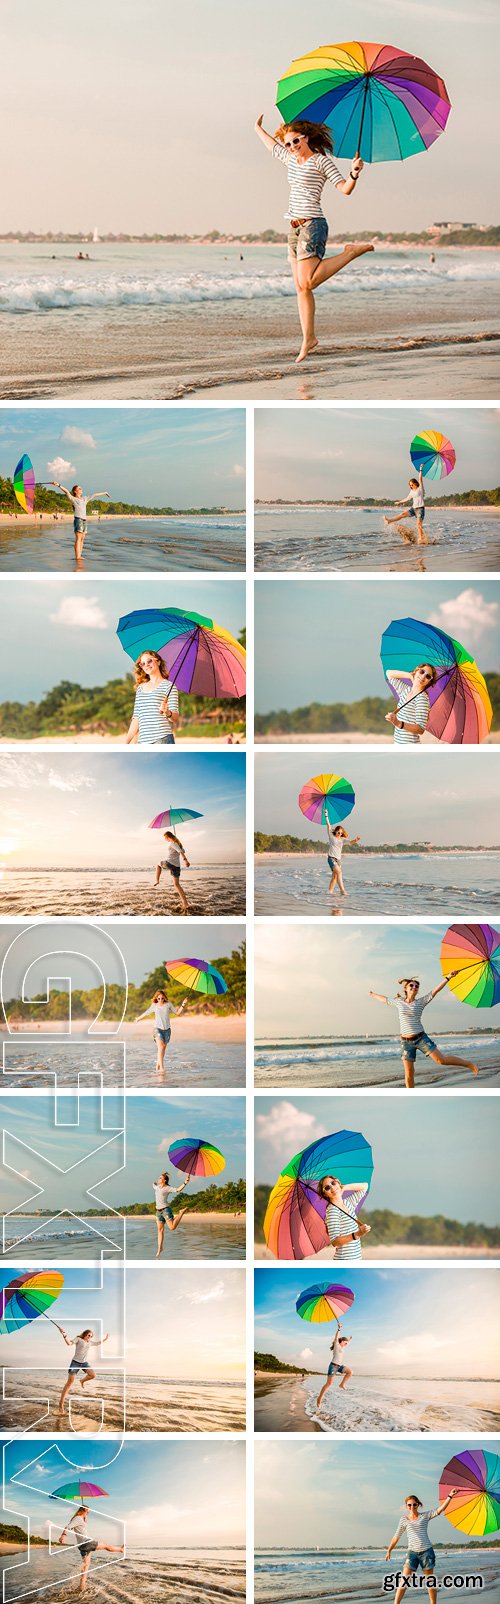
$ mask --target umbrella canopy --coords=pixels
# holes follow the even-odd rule
[[[355,801],[355,793],[349,781],[335,774],[320,774],[308,781],[301,789],[298,800],[301,812],[313,822],[324,825],[327,821],[332,825],[339,823],[351,812]]]
[[[172,1143],[168,1150],[168,1155],[175,1167],[188,1175],[205,1177],[218,1174],[225,1168],[226,1160],[220,1151],[212,1144],[203,1139],[192,1138],[187,1136]]]
[[[15,467],[13,478],[13,487],[16,498],[23,511],[27,513],[32,513],[34,508],[34,498],[36,481],[33,466],[28,455],[24,453]]]
[[[451,744],[479,744],[487,738],[492,722],[492,707],[485,681],[473,658],[460,643],[434,625],[410,618],[392,621],[382,636],[381,657],[384,673],[412,672],[419,663],[427,662],[438,670],[436,683],[427,690],[430,703],[429,731],[438,739]],[[394,695],[398,700],[398,691],[391,686]]]
[[[456,463],[456,453],[451,443],[444,435],[437,431],[423,431],[413,438],[410,449],[411,460],[419,473],[422,468],[423,475],[434,480],[439,480],[452,472]]]
[[[500,1525],[500,1457],[487,1451],[479,1449],[458,1453],[445,1466],[439,1484],[439,1499],[445,1499],[453,1487],[459,1489],[445,1512],[448,1520],[459,1530],[470,1536],[481,1536],[496,1531]]]
[[[58,1271],[45,1270],[38,1272],[26,1272],[19,1275],[0,1291],[0,1334],[6,1334],[18,1330],[38,1317],[46,1315],[46,1311],[58,1297],[64,1284],[64,1276]]]
[[[155,651],[165,663],[170,679],[184,692],[212,698],[231,698],[244,696],[246,685],[246,655],[244,649],[229,632],[207,617],[175,608],[136,610],[120,619],[117,631],[122,647],[135,662],[143,651]]]
[[[495,931],[490,925],[456,925],[449,927],[443,939],[440,956],[442,972],[446,975],[452,970],[459,971],[449,982],[450,990],[463,1002],[474,1008],[490,1008],[500,1002],[500,933]]]
[[[84,1498],[93,1497],[109,1496],[107,1492],[96,1484],[82,1480],[76,1480],[62,1486],[48,1495],[52,1498],[61,1498],[69,1501],[82,1502]]]
[[[301,1318],[310,1323],[324,1323],[330,1321],[334,1318],[338,1320],[351,1306],[354,1300],[354,1293],[346,1287],[325,1282],[310,1287],[302,1291],[296,1301],[296,1311]]]
[[[202,813],[186,808],[170,808],[157,815],[149,825],[148,828],[157,829],[172,829],[177,825],[193,819],[203,817]]]
[[[450,103],[444,82],[423,60],[392,46],[374,43],[352,42],[323,46],[294,61],[278,84],[277,105],[285,124],[300,119],[327,124],[332,131],[335,153],[338,158],[352,158],[359,152],[364,162],[401,160],[429,148],[444,130],[450,110]]]
[[[209,995],[221,995],[227,992],[228,987],[223,977],[215,967],[204,960],[192,958],[170,960],[164,964],[169,975],[186,990],[196,991]]]
[[[370,1146],[361,1133],[344,1130],[320,1138],[295,1156],[282,1172],[269,1197],[264,1223],[264,1232],[267,1244],[275,1257],[301,1259],[319,1251],[328,1245],[329,1241],[325,1220],[327,1201],[318,1195],[318,1182],[329,1173],[335,1175],[343,1185],[358,1183],[363,1193],[368,1190],[373,1170],[373,1160]],[[363,1198],[359,1197],[356,1207],[356,1212],[361,1206]]]

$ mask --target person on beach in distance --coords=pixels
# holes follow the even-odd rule
[[[157,1181],[152,1182],[156,1203],[156,1215],[158,1243],[156,1257],[160,1257],[163,1250],[165,1226],[172,1232],[176,1230],[189,1206],[187,1204],[175,1217],[169,1202],[169,1196],[181,1193],[187,1187],[189,1176],[178,1188],[170,1186],[168,1172],[163,1172]]]
[[[356,258],[375,249],[372,244],[347,244],[339,255],[324,258],[328,234],[328,225],[321,206],[321,193],[328,180],[347,197],[353,193],[364,164],[358,153],[353,160],[348,178],[344,179],[333,159],[333,142],[328,126],[303,120],[283,125],[273,137],[264,130],[262,114],[255,122],[255,131],[270,153],[287,166],[290,189],[289,209],[285,215],[289,222],[288,253],[295,284],[302,335],[302,344],[296,362],[301,363],[319,346],[315,333],[315,308],[314,291],[323,283],[335,275]]]
[[[352,846],[359,844],[361,837],[350,838],[347,831],[340,825],[332,826],[327,819],[328,845],[328,863],[331,873],[331,878],[327,893],[331,894],[338,887],[343,897],[347,896],[342,875],[342,854],[344,842],[348,842]]]
[[[72,504],[74,516],[74,522],[73,526],[75,539],[74,549],[77,562],[81,560],[84,542],[87,531],[87,508],[90,502],[102,497],[109,497],[108,491],[95,492],[85,497],[81,485],[74,485],[71,491],[58,482],[52,480],[51,484],[60,489]]]
[[[66,1344],[70,1347],[74,1347],[74,1354],[69,1366],[68,1377],[59,1399],[58,1412],[62,1412],[67,1395],[73,1387],[78,1376],[82,1388],[95,1378],[96,1372],[91,1366],[88,1357],[89,1349],[98,1348],[108,1339],[108,1333],[99,1339],[95,1338],[92,1328],[87,1328],[74,1338],[70,1338],[64,1328],[57,1326]],[[80,1372],[84,1373],[80,1376]]]
[[[175,744],[175,729],[179,720],[179,705],[177,688],[169,679],[163,659],[154,651],[144,651],[134,665],[136,689],[133,713],[126,738],[126,744]]]
[[[386,678],[398,697],[397,708],[385,714],[385,720],[394,726],[394,744],[419,744],[421,736],[425,731],[430,716],[430,705],[427,687],[436,684],[437,675],[436,670],[431,664],[423,663],[411,671],[392,670],[386,672]]]
[[[408,480],[410,494],[401,500],[394,503],[395,506],[405,506],[411,502],[407,516],[416,519],[418,539],[418,544],[428,544],[428,540],[423,527],[425,516],[425,494],[423,482],[423,472],[421,467],[418,479],[413,477]],[[401,514],[393,518],[383,517],[385,526],[401,523]],[[413,544],[413,531],[404,529],[402,524],[403,537]]]
[[[426,1578],[430,1604],[437,1604],[437,1589],[435,1583],[435,1554],[428,1533],[428,1522],[445,1512],[452,1498],[459,1489],[454,1488],[446,1498],[433,1510],[423,1511],[421,1500],[413,1493],[405,1498],[405,1511],[399,1522],[397,1530],[386,1552],[386,1563],[389,1559],[401,1536],[407,1535],[408,1551],[402,1574],[408,1581],[402,1580],[395,1594],[394,1604],[400,1604],[410,1585],[410,1577],[416,1574],[420,1566]]]
[[[181,857],[186,868],[190,866],[182,844],[172,831],[163,832],[167,844],[165,858],[156,865],[154,887],[159,885],[162,869],[169,871],[173,879],[175,890],[181,902],[182,912],[187,915],[188,909],[188,903],[184,890],[180,883],[181,865]]]
[[[100,1540],[90,1539],[88,1535],[87,1522],[89,1511],[86,1506],[80,1506],[67,1524],[58,1540],[59,1544],[63,1546],[67,1543],[67,1535],[71,1530],[76,1537],[76,1541],[82,1560],[82,1567],[80,1585],[78,1590],[80,1594],[86,1590],[88,1574],[92,1552],[103,1551],[113,1553],[124,1553],[124,1545],[112,1545]]]
[[[453,1055],[445,1055],[440,1052],[435,1043],[422,1028],[421,1021],[424,1008],[442,991],[457,972],[452,971],[429,993],[419,997],[420,982],[415,978],[403,978],[397,983],[403,987],[403,994],[397,993],[394,998],[370,990],[369,995],[374,999],[388,1006],[397,1008],[400,1026],[401,1053],[404,1067],[406,1088],[413,1089],[416,1057],[418,1050],[440,1065],[467,1068],[475,1075],[479,1073],[478,1064]]]
[[[165,1054],[171,1037],[170,1016],[183,1013],[187,1004],[187,998],[184,999],[179,1009],[175,1008],[169,1000],[165,991],[158,990],[155,994],[150,1005],[135,1021],[137,1023],[147,1018],[153,1013],[155,1021],[154,1039],[156,1043],[157,1057],[155,1069],[160,1075],[163,1071]]]
[[[338,1320],[337,1331],[333,1341],[330,1346],[332,1357],[328,1367],[327,1378],[317,1398],[317,1404],[318,1410],[324,1397],[331,1386],[337,1374],[341,1374],[340,1390],[344,1390],[352,1376],[352,1369],[343,1362],[346,1355],[346,1348],[352,1338],[341,1335],[341,1322]]]
[[[365,1195],[368,1188],[354,1184],[342,1184],[338,1178],[326,1175],[318,1183],[318,1195],[327,1202],[325,1222],[330,1242],[335,1251],[335,1260],[341,1262],[360,1261],[362,1257],[361,1248],[361,1239],[370,1232],[371,1227],[358,1221],[355,1212],[357,1206]]]

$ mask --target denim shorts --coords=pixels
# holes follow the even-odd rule
[[[75,534],[87,532],[87,522],[86,518],[74,517],[74,532]]]
[[[333,859],[329,854],[327,859],[328,865],[332,873],[336,869],[341,869],[341,861],[337,859]]]
[[[422,523],[425,519],[425,509],[424,507],[416,509],[413,506],[409,509],[408,516],[418,518]]]
[[[170,732],[164,736],[159,738],[151,744],[175,744],[175,739],[174,734]]]
[[[155,1039],[159,1039],[167,1045],[169,1043],[171,1036],[171,1028],[155,1027]]]
[[[288,236],[288,257],[303,260],[308,257],[316,257],[321,260],[325,254],[328,235],[328,224],[326,219],[322,217],[315,217],[295,226],[291,224]]]
[[[345,1365],[339,1365],[332,1361],[329,1365],[327,1375],[331,1376],[337,1373],[344,1373],[345,1369]]]
[[[436,1050],[436,1043],[428,1036],[426,1032],[422,1032],[416,1038],[410,1039],[401,1037],[401,1055],[403,1059],[406,1059],[414,1063],[416,1059],[417,1050],[427,1055]]]
[[[174,1217],[171,1207],[167,1205],[162,1209],[156,1209],[156,1219],[163,1223],[167,1223],[167,1221],[173,1221]]]
[[[80,1370],[84,1371],[88,1371],[90,1367],[89,1361],[78,1361],[74,1358],[69,1365],[68,1374],[77,1374]]]
[[[81,1556],[84,1558],[89,1554],[93,1552],[97,1549],[97,1539],[81,1539],[77,1545]]]
[[[426,1550],[417,1552],[409,1551],[407,1555],[407,1561],[409,1568],[412,1573],[416,1573],[420,1565],[422,1570],[431,1568],[434,1569],[435,1565],[435,1553],[432,1547]]]
[[[174,878],[175,879],[180,879],[181,870],[180,867],[172,864],[166,860],[162,860],[160,864],[161,868],[169,871]]]

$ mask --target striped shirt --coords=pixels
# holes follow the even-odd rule
[[[409,681],[392,677],[390,683],[398,697],[397,712],[404,722],[420,725],[423,732],[428,723],[430,711],[430,705],[427,693],[423,691],[413,696],[408,695],[410,687]],[[394,727],[394,742],[398,744],[419,744],[420,735]]]
[[[344,839],[342,836],[337,836],[334,832],[335,827],[331,826],[327,820],[328,844],[328,856],[338,863],[341,862]]]
[[[273,147],[273,156],[287,165],[290,189],[289,208],[284,215],[289,219],[324,218],[321,203],[321,195],[327,180],[336,186],[344,182],[343,177],[330,154],[316,153],[303,163],[299,163],[295,155],[290,155],[281,141],[276,141]]]
[[[167,735],[172,733],[172,723],[166,714],[160,712],[161,705],[168,695],[168,707],[171,712],[176,713],[179,705],[177,688],[168,680],[162,680],[161,685],[150,689],[144,684],[137,685],[134,705],[133,716],[138,719],[139,725],[138,744],[153,744],[160,741]]]
[[[344,1197],[342,1208],[333,1204],[329,1204],[326,1211],[325,1222],[331,1243],[338,1235],[348,1235],[351,1230],[357,1229],[356,1206],[365,1195],[364,1189],[360,1188]],[[335,1260],[341,1262],[350,1262],[361,1259],[361,1242],[359,1238],[354,1241],[350,1240],[346,1245],[335,1248]]]
[[[438,1516],[440,1512],[438,1508],[426,1511],[420,1511],[416,1519],[411,1521],[406,1515],[400,1519],[395,1537],[396,1542],[406,1532],[409,1552],[423,1553],[432,1546],[427,1527],[428,1521]]]
[[[411,1004],[398,996],[387,1000],[388,1006],[395,1006],[398,1012],[401,1035],[416,1035],[423,1029],[422,1022],[422,1014],[424,1009],[432,1000],[432,993],[417,997]]]

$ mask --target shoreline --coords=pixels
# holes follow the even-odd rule
[[[244,509],[221,509],[215,508],[208,511],[198,510],[187,512],[181,510],[162,513],[120,513],[88,514],[86,522],[96,524],[108,522],[158,522],[170,519],[174,520],[213,517],[228,518],[244,516]],[[20,509],[18,513],[13,509],[12,513],[0,512],[0,526],[7,526],[36,529],[42,524],[54,525],[63,523],[73,525],[73,513],[42,511],[27,515]]]
[[[307,1395],[300,1377],[285,1375],[281,1373],[256,1371],[254,1377],[255,1432],[269,1432],[310,1434],[321,1433],[321,1426],[306,1414],[305,1404]],[[318,1373],[318,1390],[321,1383],[321,1377]]]
[[[324,731],[316,731],[312,733],[295,730],[292,735],[290,732],[283,733],[278,730],[264,734],[255,734],[255,746],[273,745],[302,746],[306,745],[333,744],[337,746],[355,745],[394,745],[394,737],[389,734],[348,730],[338,732]],[[442,748],[443,744],[439,738],[425,732],[421,738],[419,745]],[[500,731],[492,730],[480,745],[500,744]]]
[[[26,1035],[39,1037],[60,1035],[64,1043],[70,1044],[78,1036],[86,1037],[97,1048],[110,1042],[120,1045],[123,1040],[151,1040],[155,1027],[153,1018],[148,1021],[122,1023],[117,1031],[88,1032],[88,1026],[93,1022],[89,1019],[72,1023],[71,1037],[67,1032],[63,1022],[56,1021],[37,1024],[33,1021],[14,1022],[9,1032],[0,1026],[0,1041]],[[244,1043],[246,1038],[246,1014],[220,1015],[199,1014],[192,1017],[184,1015],[172,1017],[172,1042],[175,1046],[175,1038],[190,1040],[206,1039],[213,1042]]]
[[[197,1221],[209,1222],[222,1220],[226,1223],[239,1223],[246,1220],[246,1212],[243,1210],[239,1212],[218,1210],[204,1211],[187,1208],[186,1219],[188,1214],[196,1217]],[[156,1222],[156,1217],[154,1209],[151,1213],[143,1215],[139,1214],[131,1214],[117,1215],[109,1214],[81,1216],[83,1223],[89,1223],[92,1228],[95,1222],[110,1220],[123,1222],[136,1221],[140,1223]],[[54,1215],[40,1216],[33,1214],[27,1217],[41,1222],[45,1220],[49,1223],[54,1219]],[[16,1224],[20,1219],[23,1223],[24,1216],[9,1216]]]
[[[380,1244],[379,1248],[363,1246],[363,1260],[409,1260],[424,1259],[429,1261],[447,1259],[500,1259],[500,1248],[489,1248],[485,1246],[469,1247],[453,1245],[447,1245],[403,1243]],[[275,1264],[276,1258],[263,1242],[254,1242],[254,1256],[256,1260],[267,1260]],[[335,1256],[331,1247],[326,1247],[316,1254],[307,1255],[310,1262],[333,1262]]]

